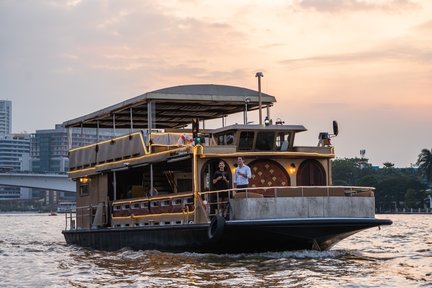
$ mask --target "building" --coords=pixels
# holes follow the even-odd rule
[[[12,130],[12,102],[8,100],[0,100],[0,134],[10,134]]]
[[[30,171],[30,134],[0,134],[0,172],[11,172]],[[31,196],[28,188],[23,188],[0,186],[0,199],[26,199],[31,198]]]
[[[68,151],[69,147],[68,142],[68,130],[58,124],[54,129],[37,130],[35,134],[32,135],[31,142],[32,171],[38,173],[66,173],[68,170],[69,161],[68,156]],[[102,140],[112,138],[113,134],[112,130],[100,131],[98,136],[95,129],[82,128],[84,129],[72,129],[72,139],[71,143],[73,148],[91,144],[97,142],[97,139]]]

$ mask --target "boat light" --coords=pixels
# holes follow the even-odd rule
[[[295,174],[296,172],[296,167],[294,163],[293,163],[289,166],[288,171],[288,173],[291,174]]]
[[[90,178],[86,177],[83,177],[79,178],[80,185],[81,184],[88,184],[90,182]]]

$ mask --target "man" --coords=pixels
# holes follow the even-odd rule
[[[235,185],[236,188],[247,188],[249,184],[249,178],[250,180],[252,176],[251,174],[251,170],[248,166],[244,164],[242,157],[238,157],[237,162],[238,160],[238,165],[235,171],[234,178],[233,176],[233,181]]]

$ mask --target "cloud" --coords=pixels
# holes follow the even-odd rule
[[[347,11],[371,11],[375,10],[382,11],[382,10],[389,11],[399,11],[409,9],[414,9],[419,8],[417,4],[409,0],[401,0],[379,1],[353,0],[299,0],[295,2],[294,7],[307,10],[312,10],[325,13],[331,13]]]
[[[291,69],[301,69],[310,67],[352,64],[363,64],[369,62],[381,62],[382,64],[390,62],[409,62],[419,64],[425,64],[429,63],[432,64],[432,51],[431,47],[414,47],[416,44],[400,44],[405,42],[399,40],[399,44],[395,43],[391,43],[377,47],[369,50],[350,53],[345,53],[321,55],[317,55],[310,57],[292,59],[288,59],[280,61],[281,64],[286,65]]]

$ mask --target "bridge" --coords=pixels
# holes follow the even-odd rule
[[[22,173],[0,173],[0,186],[26,187],[29,188],[37,188],[55,191],[76,192],[76,183],[68,178],[67,174],[36,174],[30,173],[26,174]]]

